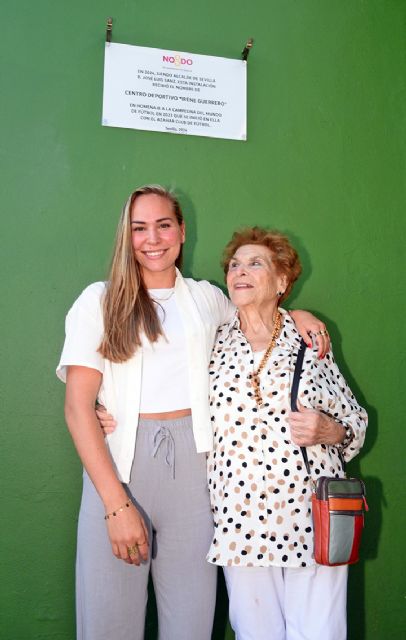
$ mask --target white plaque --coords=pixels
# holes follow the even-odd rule
[[[106,43],[105,58],[102,125],[107,126],[241,140],[246,140],[246,61],[112,43]]]

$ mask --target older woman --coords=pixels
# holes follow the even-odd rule
[[[290,413],[290,392],[294,367],[300,343],[300,337],[289,315],[281,313],[278,306],[288,295],[301,270],[298,256],[285,236],[255,227],[235,233],[225,250],[223,263],[230,297],[238,309],[235,317],[219,329],[210,366],[211,389],[210,400],[215,443],[208,460],[209,487],[215,523],[215,533],[208,556],[210,563],[223,566],[229,597],[231,623],[238,640],[343,640],[346,636],[346,600],[347,566],[331,567],[315,565],[313,557],[313,536],[311,512],[311,481],[322,475],[342,475],[341,454],[348,461],[357,454],[363,444],[367,422],[366,413],[358,404],[341,374],[330,351],[321,361],[313,348],[306,351],[299,391],[299,412]],[[307,476],[300,446],[307,447],[312,477]]]

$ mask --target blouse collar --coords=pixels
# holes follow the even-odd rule
[[[291,349],[293,347],[299,347],[301,340],[301,338],[291,317],[284,309],[279,309],[282,315],[282,326],[281,331],[276,343],[281,348]],[[238,314],[238,310],[236,310],[234,316],[225,328],[225,337],[231,335],[235,331],[240,331],[242,334],[240,323],[240,319]]]

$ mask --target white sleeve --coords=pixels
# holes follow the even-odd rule
[[[59,364],[56,370],[56,374],[62,381],[66,383],[66,369],[70,364],[92,368],[104,373],[104,359],[98,351],[103,335],[103,321],[101,305],[101,297],[104,291],[104,283],[94,283],[85,289],[68,312],[65,323],[65,340]]]
[[[236,308],[235,306],[223,292],[220,288],[215,285],[210,284],[211,291],[214,295],[216,303],[216,310],[218,314],[218,326],[220,326],[231,321],[235,314]]]

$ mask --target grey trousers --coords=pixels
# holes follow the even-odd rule
[[[138,567],[127,564],[113,555],[105,524],[103,504],[88,476],[84,472],[83,493],[79,517],[76,572],[77,640],[143,640],[144,632],[148,579],[151,570],[158,611],[159,640],[210,640],[215,606],[217,568],[205,560],[213,532],[213,522],[210,507],[206,476],[206,455],[196,453],[192,430],[191,417],[171,421],[139,420],[135,454],[130,482],[127,491],[141,512],[150,531],[151,553],[148,562]]]

